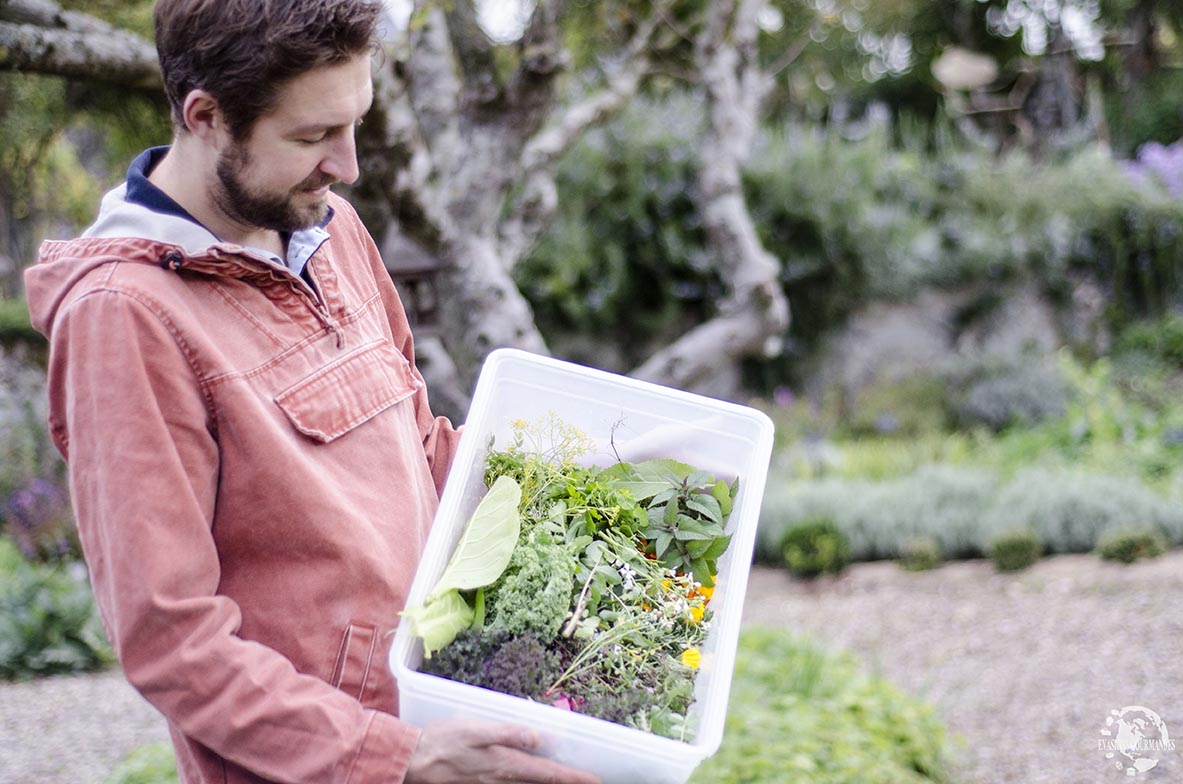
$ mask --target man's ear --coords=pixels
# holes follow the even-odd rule
[[[183,104],[182,115],[185,128],[192,134],[210,143],[216,143],[219,135],[227,130],[224,117],[216,100],[212,95],[202,89],[194,89],[188,93]]]

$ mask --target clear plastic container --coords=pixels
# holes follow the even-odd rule
[[[399,685],[401,719],[417,726],[458,716],[524,724],[538,729],[543,741],[539,753],[574,767],[595,772],[608,784],[683,784],[698,764],[717,750],[722,737],[745,592],[773,438],[773,424],[761,411],[521,351],[503,348],[490,354],[482,369],[455,459],[408,601],[422,601],[441,575],[469,517],[484,494],[483,471],[491,436],[497,450],[511,443],[513,421],[535,421],[552,413],[592,437],[604,450],[592,460],[607,465],[616,460],[613,449],[630,460],[671,457],[730,480],[738,475],[741,482],[726,530],[734,536],[721,560],[711,607],[715,615],[702,654],[690,718],[697,731],[691,742],[682,742],[547,705],[417,672],[423,649],[405,619],[399,623],[389,661]]]

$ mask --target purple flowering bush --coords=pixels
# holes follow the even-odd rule
[[[0,350],[0,533],[12,540],[26,558],[45,560],[63,559],[77,555],[77,545],[65,484],[65,466],[49,438],[46,423],[47,405],[44,370],[17,354]]]
[[[1138,182],[1153,182],[1162,186],[1172,197],[1183,198],[1183,139],[1166,146],[1153,141],[1138,148],[1136,159],[1127,164],[1127,172]]]

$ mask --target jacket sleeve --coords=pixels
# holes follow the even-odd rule
[[[342,784],[401,781],[419,732],[390,715],[365,708],[358,701],[317,678],[299,673],[278,651],[237,636],[242,612],[232,600],[217,594],[221,569],[211,530],[219,476],[219,455],[214,422],[196,369],[166,315],[143,295],[98,289],[67,305],[53,328],[50,370],[51,428],[67,460],[80,537],[104,624],[129,681],[181,732],[221,756],[275,782],[330,782]]]

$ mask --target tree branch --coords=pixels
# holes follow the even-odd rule
[[[742,168],[750,153],[769,76],[760,69],[756,44],[759,33],[756,18],[764,0],[722,0],[713,4],[695,42],[695,57],[707,101],[708,123],[699,148],[696,201],[709,246],[728,291],[714,318],[657,352],[632,373],[636,376],[684,387],[701,384],[727,364],[747,355],[775,352],[789,323],[789,308],[779,280],[780,264],[761,244],[742,189]]]
[[[154,47],[140,37],[82,13],[64,11],[49,0],[0,0],[0,70],[20,70],[85,80],[99,80],[141,89],[159,89],[162,83]]]
[[[554,169],[558,162],[590,128],[600,125],[625,108],[636,94],[651,65],[649,54],[651,44],[662,19],[662,10],[670,4],[665,0],[640,25],[625,48],[618,68],[605,81],[603,86],[576,103],[561,110],[558,118],[529,140],[524,148],[520,159],[525,181],[521,196],[514,202],[511,214],[500,224],[499,237],[502,258],[511,266],[526,254],[549,225],[557,207],[558,199],[554,178]]]
[[[457,76],[444,13],[435,3],[424,7],[421,16],[417,10],[416,14],[423,22],[411,31],[410,50],[403,75],[409,100],[424,140],[429,144],[445,137],[451,138],[458,134],[457,121],[460,106],[461,84]],[[422,2],[416,2],[417,9]]]
[[[0,0],[0,20],[21,24],[28,24],[40,27],[61,29],[85,33],[126,33],[101,20],[83,13],[65,10],[50,0]]]
[[[811,43],[812,41],[808,33],[799,38],[790,46],[785,51],[776,61],[771,64],[767,70],[769,77],[773,78],[777,76],[796,61],[801,56]]]
[[[516,117],[515,126],[522,131],[521,142],[525,143],[544,122],[555,100],[557,75],[566,67],[567,59],[559,23],[563,0],[538,0],[526,29],[519,43],[519,64],[508,86],[507,95],[509,109]]]
[[[447,212],[438,203],[438,190],[431,185],[433,160],[405,85],[396,73],[398,62],[376,69],[374,77],[374,105],[358,132],[359,161],[363,174],[357,187],[363,198],[377,198],[386,204],[402,230],[434,254],[440,253],[441,238],[448,230]]]
[[[664,2],[639,27],[626,48],[619,68],[605,80],[604,86],[577,103],[562,110],[562,116],[533,138],[524,149],[522,158],[525,169],[531,171],[551,166],[568,151],[588,129],[602,123],[623,109],[635,95],[643,78],[647,75],[650,67],[649,45],[661,21],[661,9],[670,3]]]
[[[463,82],[469,97],[479,103],[487,103],[495,99],[501,91],[494,54],[494,45],[478,23],[474,0],[451,0],[445,13],[448,36],[452,46]]]

